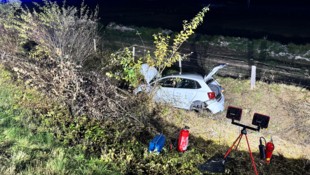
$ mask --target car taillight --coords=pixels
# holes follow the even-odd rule
[[[215,97],[215,92],[208,92],[208,95],[209,99],[214,99]]]

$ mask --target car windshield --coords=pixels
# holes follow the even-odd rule
[[[175,87],[177,82],[175,78],[166,78],[164,79],[163,79],[159,81],[159,85],[163,87],[174,88]]]

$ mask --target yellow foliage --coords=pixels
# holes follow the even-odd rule
[[[124,51],[113,54],[112,57],[117,58],[116,66],[121,66],[121,70],[117,71],[113,73],[109,72],[108,75],[111,77],[115,77],[119,79],[122,79],[126,81],[131,85],[135,87],[139,84],[141,77],[139,70],[141,66],[142,61],[147,63],[148,65],[156,67],[160,75],[164,69],[171,66],[178,61],[186,58],[189,54],[185,55],[182,57],[179,52],[179,49],[184,42],[189,39],[190,36],[194,34],[194,32],[203,21],[205,13],[209,11],[209,7],[204,7],[190,22],[184,21],[183,25],[183,29],[177,34],[173,40],[172,46],[168,45],[171,39],[170,36],[160,33],[153,35],[154,39],[155,49],[151,57],[150,51],[147,51],[147,53],[144,57],[134,60],[131,53],[130,53],[128,48],[125,48]]]

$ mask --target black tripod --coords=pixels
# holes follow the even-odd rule
[[[250,155],[251,161],[255,174],[256,175],[258,175],[258,173],[254,159],[253,155],[252,154],[247,136],[247,129],[258,131],[260,130],[260,129],[259,125],[258,128],[253,128],[239,123],[235,123],[233,119],[232,122],[232,123],[236,125],[244,127],[243,128],[240,134],[229,149],[228,149],[223,158],[213,157],[203,164],[198,167],[200,170],[201,171],[207,171],[217,173],[224,173],[225,171],[225,162],[228,156],[234,147],[235,145],[235,149],[237,149],[241,140],[244,134],[247,144],[249,153]]]
[[[247,129],[253,130],[256,131],[260,131],[261,128],[267,128],[269,123],[270,117],[268,116],[257,113],[254,113],[252,124],[253,125],[257,126],[257,128],[255,128],[235,122],[235,120],[240,121],[242,113],[242,109],[240,108],[229,106],[227,110],[226,118],[232,119],[232,124],[243,127],[240,134],[234,142],[233,144],[227,151],[223,157],[214,156],[203,164],[199,165],[198,168],[201,171],[207,171],[217,173],[224,173],[225,171],[225,162],[228,157],[234,146],[236,146],[236,150],[237,149],[242,138],[244,134],[246,139],[246,140],[251,160],[252,165],[255,173],[255,175],[258,175],[258,173],[254,159],[252,154],[247,136]]]
[[[251,161],[255,174],[258,175],[258,173],[254,159],[250,148],[249,142],[247,136],[247,131],[245,126],[241,131],[240,135],[238,137],[234,142],[232,146],[229,148],[225,154],[223,159],[225,160],[232,150],[235,145],[236,145],[236,149],[237,149],[241,140],[243,136],[244,135],[246,139],[249,153],[250,155]],[[237,146],[236,144],[237,142]]]

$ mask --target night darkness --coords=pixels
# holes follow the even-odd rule
[[[204,24],[198,30],[199,33],[215,35],[235,36],[251,38],[266,38],[284,43],[291,43],[301,44],[310,43],[310,1],[292,0],[202,0],[190,0],[186,1],[168,0],[117,0],[84,0],[88,5],[92,7],[99,5],[100,11],[100,17],[103,23],[106,24],[113,22],[129,25],[164,28],[178,31],[182,25],[182,21],[186,19],[190,19],[204,6],[210,5],[210,12],[207,13]],[[69,5],[78,5],[82,1],[72,0],[66,0]],[[23,0],[29,4],[30,0]],[[38,3],[40,0],[36,0]]]

